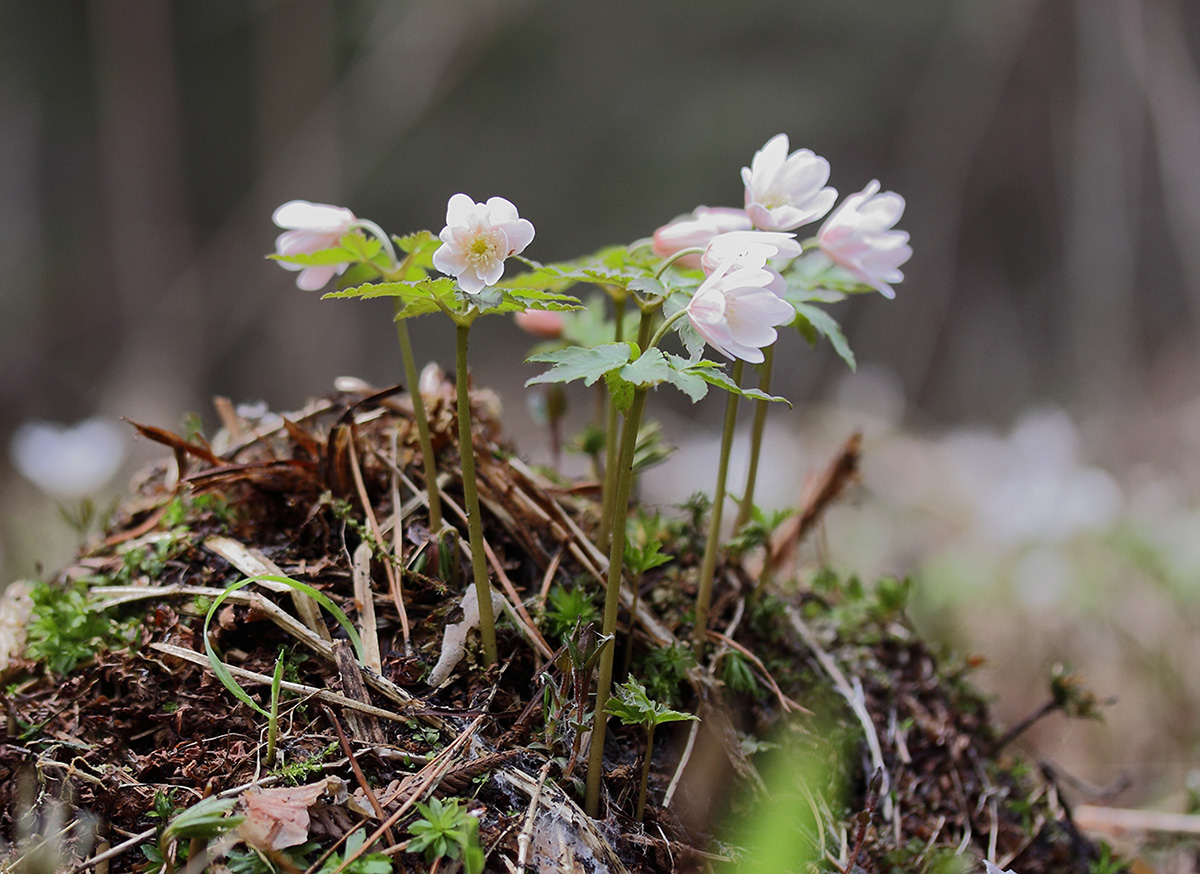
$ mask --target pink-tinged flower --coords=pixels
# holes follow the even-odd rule
[[[564,330],[562,313],[546,310],[530,309],[517,312],[514,317],[516,325],[533,336],[545,339],[560,339]]]
[[[701,267],[706,274],[710,275],[724,265],[727,269],[744,268],[765,268],[770,259],[792,259],[802,254],[802,245],[795,240],[795,234],[790,233],[744,230],[721,234],[712,239],[701,258]]]
[[[534,238],[534,228],[531,222],[519,217],[516,207],[509,201],[500,197],[492,197],[485,203],[476,203],[467,194],[457,193],[450,198],[447,209],[446,226],[439,235],[444,244],[433,254],[433,264],[441,272],[455,277],[463,291],[473,295],[499,281],[504,271],[504,263],[507,258],[523,251]]]
[[[912,256],[908,233],[892,229],[903,213],[905,202],[900,195],[890,191],[879,194],[880,183],[873,179],[863,191],[849,196],[826,220],[817,234],[817,240],[821,249],[831,260],[845,268],[864,283],[873,287],[887,298],[894,298],[895,293],[890,284],[903,281],[903,272],[898,268]]]
[[[828,212],[836,201],[837,190],[825,186],[829,176],[829,163],[806,148],[790,153],[787,134],[778,134],[755,154],[750,167],[743,167],[741,172],[745,188],[745,211],[757,229],[772,231],[788,231],[820,218]]]
[[[761,349],[774,343],[777,337],[776,326],[788,324],[795,319],[795,309],[770,289],[775,274],[765,269],[722,269],[706,278],[696,292],[686,308],[691,323],[707,343],[729,358],[738,358],[753,363],[761,363],[764,358]]]
[[[356,217],[350,210],[332,205],[312,203],[300,200],[293,200],[278,207],[272,217],[275,224],[287,231],[276,238],[276,255],[310,254],[339,245],[340,238],[350,231]],[[309,267],[285,262],[278,262],[285,270],[298,271],[297,286],[304,290],[318,290],[325,286],[333,276],[343,273],[350,262]]]
[[[691,214],[677,219],[657,229],[653,236],[653,251],[659,258],[667,258],[684,249],[707,246],[714,237],[731,231],[748,230],[754,226],[744,210],[733,208],[699,206]],[[698,257],[690,255],[679,259],[682,265],[695,268],[700,264]]]

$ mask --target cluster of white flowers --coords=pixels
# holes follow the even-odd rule
[[[790,231],[824,217],[836,203],[837,191],[828,186],[829,162],[806,148],[789,153],[789,138],[781,133],[770,140],[741,172],[745,190],[743,209],[700,206],[689,215],[658,228],[652,240],[655,253],[666,258],[692,248],[707,247],[702,257],[681,256],[683,264],[701,267],[708,277],[688,309],[693,325],[708,342],[728,357],[757,362],[764,358],[760,349],[776,341],[775,328],[795,318],[791,308],[770,305],[746,289],[770,290],[782,295],[784,281],[768,262],[790,261],[804,250]],[[905,209],[903,197],[893,192],[879,193],[880,184],[873,179],[863,191],[850,196],[827,217],[814,240],[826,257],[887,297],[895,297],[890,284],[904,280],[900,267],[912,255],[908,234],[893,228]],[[744,267],[770,273],[769,282],[751,281]]]
[[[728,358],[762,362],[762,349],[776,341],[776,328],[794,321],[796,312],[782,297],[786,286],[775,266],[798,257],[804,250],[791,231],[827,216],[814,241],[826,257],[887,297],[895,297],[891,284],[904,279],[900,267],[912,255],[907,233],[893,229],[905,209],[901,195],[883,191],[875,180],[834,209],[838,191],[826,185],[830,174],[829,162],[806,148],[790,152],[787,134],[772,137],[741,172],[745,189],[743,209],[698,207],[693,213],[659,228],[653,235],[653,251],[662,258],[677,256],[682,266],[701,268],[706,276],[687,308],[688,317],[703,339]],[[441,273],[455,277],[461,290],[473,296],[500,281],[508,258],[521,252],[534,240],[534,227],[509,200],[495,196],[480,204],[464,193],[451,196],[433,264]],[[337,246],[340,238],[355,227],[357,219],[349,209],[294,200],[275,210],[274,223],[288,230],[276,240],[277,255],[309,254]],[[347,263],[306,266],[282,262],[285,268],[298,271],[297,283],[302,289],[317,290],[346,269]],[[684,252],[704,247],[703,255]],[[538,325],[545,332],[554,327]]]

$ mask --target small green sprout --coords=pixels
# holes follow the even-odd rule
[[[208,841],[225,834],[240,824],[246,818],[240,815],[230,816],[229,813],[237,803],[237,797],[223,798],[219,796],[211,796],[174,815],[158,835],[157,855],[146,847],[143,852],[153,861],[161,860],[167,874],[173,874],[175,863],[189,858],[193,859],[202,853]],[[165,796],[156,795],[154,816],[163,819],[170,815],[171,803]],[[181,841],[189,841],[191,846],[187,848],[180,846]]]
[[[341,867],[345,858],[352,856],[362,845],[366,839],[365,830],[360,828],[346,838],[343,854],[333,853],[317,871],[317,874],[332,874],[338,870],[346,874],[390,874],[394,869],[390,856],[379,852],[363,854],[345,867]]]
[[[599,619],[599,612],[590,594],[581,586],[568,587],[555,585],[549,592],[545,618],[547,632],[555,638],[562,639],[571,633],[577,626],[590,624]]]
[[[440,858],[455,860],[462,859],[467,874],[479,874],[483,870],[485,857],[478,835],[478,820],[454,798],[444,802],[433,797],[427,804],[418,802],[417,806],[422,818],[409,825],[409,832],[414,836],[408,845],[408,852],[423,852],[425,860],[431,863]]]
[[[647,735],[647,746],[643,764],[635,819],[640,821],[643,817],[647,792],[649,772],[653,749],[654,730],[659,724],[687,720],[698,720],[697,716],[673,710],[649,698],[643,685],[636,680],[632,679],[615,687],[616,695],[608,700],[605,712],[620,719],[624,725],[644,725]]]

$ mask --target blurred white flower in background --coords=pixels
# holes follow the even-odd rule
[[[25,422],[16,429],[10,443],[10,456],[17,471],[42,491],[56,498],[79,498],[97,493],[112,481],[128,454],[128,438],[124,430],[110,419],[95,417],[72,425],[35,421]]]

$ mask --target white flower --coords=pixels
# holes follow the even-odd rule
[[[689,215],[678,218],[657,229],[653,236],[653,251],[658,257],[667,258],[684,249],[707,246],[715,236],[729,232],[749,230],[754,226],[743,209],[719,207],[715,208],[699,206]],[[690,255],[681,258],[679,263],[693,268],[699,265],[699,258]]]
[[[1000,868],[989,861],[984,860],[986,874],[1017,874],[1011,868],[1003,871]]]
[[[455,277],[463,291],[473,295],[499,281],[504,271],[504,263],[507,258],[523,251],[534,238],[534,227],[529,221],[519,217],[516,207],[503,197],[492,197],[485,203],[476,203],[467,194],[457,193],[450,198],[447,209],[446,226],[439,235],[444,244],[433,254],[433,264],[441,272]]]
[[[787,324],[795,319],[795,309],[769,288],[775,275],[766,269],[733,269],[722,268],[705,279],[686,308],[691,323],[707,343],[729,358],[738,358],[753,363],[761,363],[764,358],[761,349],[774,343],[777,337],[776,326]]]
[[[288,230],[276,239],[276,255],[309,254],[337,246],[341,238],[350,231],[356,217],[349,209],[326,204],[316,204],[300,200],[293,200],[278,207],[272,217],[275,225]],[[325,286],[333,276],[343,273],[350,262],[309,267],[285,262],[278,262],[285,269],[299,272],[296,285],[303,290],[318,290]]]
[[[765,268],[769,260],[777,258],[791,259],[801,255],[802,245],[795,240],[795,234],[789,233],[744,230],[724,233],[712,238],[701,258],[701,266],[704,272],[710,275],[723,265],[733,268]]]
[[[894,299],[895,293],[890,283],[903,281],[903,272],[898,268],[912,256],[912,248],[908,245],[909,235],[905,232],[892,229],[903,213],[906,201],[894,192],[879,193],[880,183],[873,179],[863,191],[849,196],[826,220],[817,234],[818,244],[824,253],[863,282],[875,288],[886,297]]]
[[[787,231],[818,219],[827,213],[836,201],[837,190],[825,186],[829,176],[829,163],[806,148],[788,154],[789,142],[786,134],[778,134],[756,153],[749,168],[743,167],[741,172],[745,188],[745,211],[757,229],[772,231]]]
[[[114,421],[96,417],[71,426],[39,421],[29,421],[18,426],[11,439],[10,454],[17,470],[45,493],[61,498],[74,498],[95,494],[111,481],[124,462],[128,449],[126,434]]]

